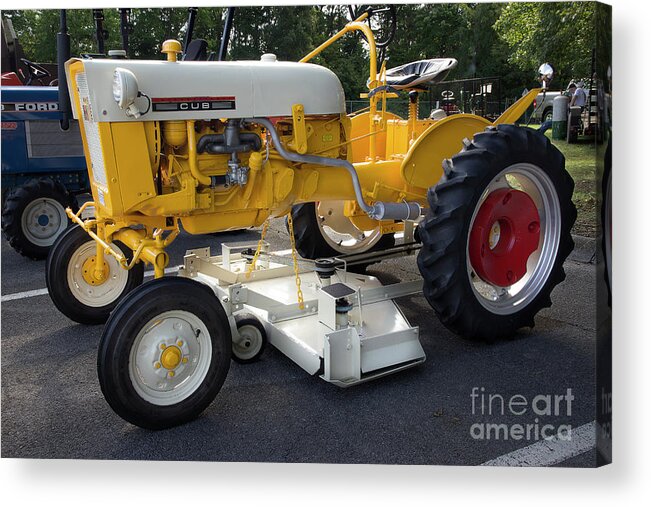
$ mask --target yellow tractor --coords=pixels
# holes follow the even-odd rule
[[[81,220],[84,209],[67,213],[76,224],[58,239],[47,262],[47,284],[54,303],[68,317],[86,325],[107,322],[99,349],[98,370],[102,391],[112,408],[128,422],[157,430],[195,419],[215,398],[228,372],[231,356],[242,363],[257,360],[268,341],[307,371],[344,387],[422,363],[425,358],[417,334],[392,299],[421,291],[445,326],[461,336],[490,342],[533,324],[536,312],[551,304],[550,292],[564,277],[563,262],[573,247],[570,231],[577,214],[571,200],[574,183],[564,168],[564,157],[545,137],[531,129],[514,126],[541,90],[531,90],[492,123],[479,116],[434,111],[423,120],[418,111],[419,93],[443,79],[457,62],[451,58],[424,60],[389,69],[377,64],[376,43],[365,12],[298,62],[279,62],[273,54],[263,54],[259,61],[194,61],[178,59],[182,46],[173,39],[162,44],[165,61],[72,59],[65,65],[75,117],[80,123],[93,194],[94,219]],[[336,74],[309,61],[345,34],[362,31],[369,49],[368,108],[346,115],[344,92]],[[246,248],[225,245],[220,256],[212,256],[207,248],[187,252],[178,277],[163,277],[169,261],[166,249],[182,228],[191,235],[262,226],[262,240]],[[422,281],[383,286],[375,277],[350,273],[348,265],[417,251]],[[292,252],[284,258],[269,251],[264,237],[269,219],[286,216]],[[410,114],[404,119],[387,111],[387,101],[408,93]],[[143,285],[143,265],[152,265],[156,279]],[[546,65],[541,68],[543,89],[552,72]]]

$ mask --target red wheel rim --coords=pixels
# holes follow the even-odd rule
[[[471,265],[476,274],[484,281],[498,287],[509,287],[521,279],[527,272],[527,262],[532,253],[537,250],[540,240],[540,218],[537,207],[531,197],[525,192],[511,188],[501,188],[490,193],[481,206],[471,227],[469,242],[469,252]]]

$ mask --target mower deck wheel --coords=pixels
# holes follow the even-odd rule
[[[253,315],[248,313],[235,315],[236,326],[239,332],[239,337],[234,338],[232,345],[232,358],[237,362],[243,364],[253,363],[259,360],[265,349],[268,340],[265,328],[258,318]]]

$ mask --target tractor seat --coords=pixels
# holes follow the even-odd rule
[[[457,60],[452,58],[438,58],[416,61],[393,68],[386,71],[386,85],[396,90],[409,89],[421,89],[427,86],[443,81],[449,72],[457,66]]]
[[[206,40],[202,39],[193,39],[188,45],[187,49],[182,59],[185,61],[203,61],[207,60],[207,51],[208,45]]]

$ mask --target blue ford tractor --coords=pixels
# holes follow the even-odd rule
[[[66,11],[62,9],[60,17],[60,30],[57,36],[57,64],[38,64],[26,59],[10,19],[3,19],[1,43],[2,55],[1,120],[2,230],[10,245],[19,253],[33,259],[44,259],[57,238],[70,224],[64,208],[77,209],[77,196],[90,191],[88,175],[78,123],[72,118],[63,64],[70,58],[70,40],[67,27]],[[93,9],[92,14],[95,26],[98,54],[82,56],[105,58],[104,42],[109,36],[103,25],[103,9]],[[130,9],[120,9],[122,50],[109,51],[109,56],[124,57],[128,46],[129,21]]]
[[[55,66],[51,64],[36,64],[23,57],[22,50],[9,19],[4,19],[2,39],[1,138],[2,230],[9,243],[18,253],[33,259],[44,259],[58,236],[67,228],[69,221],[65,212],[66,207],[77,208],[76,195],[88,191],[89,185],[83,148],[78,123],[67,116],[65,107],[60,107],[58,80]]]
[[[69,221],[65,212],[66,207],[77,208],[75,194],[87,191],[89,186],[83,149],[77,121],[70,121],[67,130],[61,127],[62,115],[58,107],[58,91],[56,87],[27,86],[2,87],[2,190],[3,194],[2,229],[10,245],[21,254],[34,259],[44,259],[56,238],[67,228]]]

